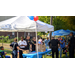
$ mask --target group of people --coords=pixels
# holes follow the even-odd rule
[[[75,38],[72,32],[71,32],[69,36],[70,37],[67,42],[63,37],[61,39],[59,36],[56,40],[53,36],[52,39],[49,43],[49,45],[52,50],[52,58],[54,58],[54,53],[56,53],[56,58],[58,58],[59,56],[59,50],[60,48],[60,59],[62,56],[62,50],[65,55],[66,53],[66,58],[67,56],[67,49],[69,52],[69,58],[74,58],[74,54],[75,46]]]
[[[44,39],[40,38],[38,43],[41,44],[43,43],[41,42],[44,42],[47,50],[47,48],[51,48],[52,50],[52,58],[54,58],[54,53],[56,53],[56,58],[58,58],[59,57],[59,53],[60,51],[60,59],[62,57],[62,53],[66,55],[66,57],[68,57],[67,54],[68,51],[69,53],[69,58],[74,58],[74,54],[75,44],[75,38],[72,32],[71,32],[69,36],[70,37],[66,39],[63,37],[58,37],[56,40],[55,37],[52,37],[50,41],[48,37],[46,38],[48,39]]]
[[[17,58],[17,52],[19,49],[19,58],[23,58],[23,56],[22,55],[24,50],[29,50],[31,52],[36,50],[36,46],[35,48],[36,44],[36,38],[34,36],[31,41],[30,36],[25,37],[27,38],[21,37],[21,39],[18,43],[16,38],[15,37],[14,42],[11,43],[10,46],[13,51],[12,52],[12,58]]]
[[[46,48],[46,49],[51,48],[52,50],[52,58],[54,58],[54,53],[56,53],[56,58],[58,58],[59,56],[59,52],[60,50],[60,59],[62,56],[62,51],[66,56],[67,58],[67,51],[69,51],[69,58],[74,58],[74,54],[75,44],[75,38],[72,32],[70,34],[70,40],[69,38],[67,42],[63,37],[58,37],[56,40],[55,37],[52,37],[51,40],[47,37],[46,39],[39,38],[38,40],[38,44],[45,44]],[[36,39],[34,36],[31,41],[30,36],[28,36],[25,38],[21,37],[21,39],[18,43],[16,38],[15,37],[14,42],[11,43],[10,46],[13,51],[12,52],[12,56],[13,58],[17,58],[17,52],[19,49],[19,58],[23,58],[23,56],[22,55],[24,50],[29,50],[30,52],[35,51],[36,51]]]

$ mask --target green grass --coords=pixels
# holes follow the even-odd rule
[[[7,55],[11,55],[12,50],[7,49],[9,50],[5,49],[4,48],[4,52],[7,52]]]
[[[52,58],[52,55],[50,56],[44,55],[43,56],[44,59],[44,56],[46,56],[46,58]],[[62,58],[66,58],[66,55],[64,54],[62,54]],[[69,52],[67,52],[67,55],[69,59]],[[54,53],[54,58],[56,58],[56,55]],[[60,50],[59,52],[59,59],[60,57]],[[74,53],[74,57],[75,59],[75,55]],[[52,54],[52,52],[50,53]]]

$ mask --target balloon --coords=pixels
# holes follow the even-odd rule
[[[34,18],[34,16],[28,16],[30,20],[33,20]]]
[[[38,16],[34,16],[34,21],[37,21],[38,20]]]

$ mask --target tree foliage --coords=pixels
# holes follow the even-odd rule
[[[53,16],[52,26],[53,25],[54,26],[54,30],[65,29],[63,30],[69,29],[70,30],[74,30],[75,32],[75,16]],[[39,20],[46,23],[50,24],[50,16],[39,16]],[[47,33],[43,32],[38,32],[38,35],[45,35]]]

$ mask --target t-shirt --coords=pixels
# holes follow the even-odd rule
[[[70,42],[70,46],[75,46],[75,37],[73,36],[72,36],[69,41]]]
[[[30,45],[31,43],[32,45],[31,40],[26,39],[27,45],[25,48],[25,50],[29,50]]]
[[[50,40],[48,39],[47,41],[47,39],[43,42],[45,42],[45,46],[49,46],[49,44]]]
[[[57,46],[57,48],[59,43],[60,45],[60,42],[56,39],[52,39],[49,43],[49,45],[52,44],[52,46]]]
[[[39,39],[38,42],[38,44],[42,44],[42,39]]]
[[[36,41],[32,41],[32,51],[35,51],[36,49],[36,45],[33,44],[36,44]]]
[[[65,47],[65,43],[64,40],[60,40],[63,44],[60,43],[60,47],[63,48]]]
[[[17,42],[13,42],[9,45],[12,47],[14,46],[14,50],[17,50],[18,43]]]
[[[53,51],[55,52],[58,51],[58,47],[59,41],[55,39],[53,39],[49,42],[49,45],[51,45],[52,52]]]
[[[21,39],[18,43],[19,47],[20,46],[20,48],[25,48],[25,46],[21,46],[19,45],[27,45],[27,42],[25,40],[21,41]]]

